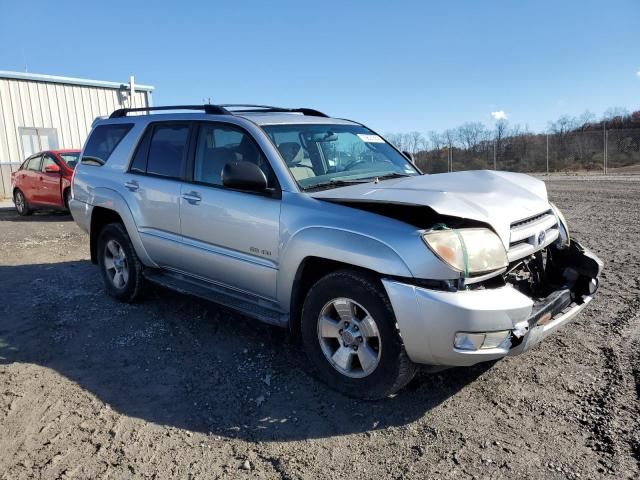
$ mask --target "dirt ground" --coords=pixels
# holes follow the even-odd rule
[[[575,236],[592,248],[606,263],[600,295],[578,319],[529,353],[487,365],[422,375],[396,397],[373,403],[344,398],[308,376],[300,346],[284,332],[225,311],[213,305],[159,289],[152,290],[144,303],[122,306],[105,295],[97,269],[88,260],[88,239],[66,214],[40,214],[24,219],[5,209],[0,214],[0,478],[285,478],[639,478],[640,464],[640,181],[611,179],[565,180],[556,178],[548,183],[551,197],[564,211]]]

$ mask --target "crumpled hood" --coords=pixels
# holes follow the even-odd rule
[[[501,238],[504,244],[508,249],[511,223],[537,215],[550,209],[544,182],[524,174],[483,170],[481,171],[466,171],[384,180],[377,184],[372,183],[360,184],[316,192],[311,194],[314,198],[332,200],[343,200],[347,202],[376,202],[428,206],[439,214],[481,221],[492,226]]]

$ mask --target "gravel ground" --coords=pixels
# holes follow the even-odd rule
[[[588,181],[556,179],[548,183],[552,199],[564,210],[574,233],[606,261],[602,288],[593,304],[574,322],[529,353],[492,364],[420,376],[396,397],[373,403],[344,398],[308,376],[300,346],[284,332],[225,311],[213,305],[158,289],[152,290],[144,303],[123,306],[106,297],[96,268],[88,260],[88,239],[65,214],[41,214],[24,219],[5,209],[0,213],[0,478],[391,478],[639,478],[640,462],[640,182],[601,179]]]

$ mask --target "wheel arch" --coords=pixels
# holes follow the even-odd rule
[[[299,331],[301,309],[307,292],[320,278],[334,271],[346,269],[351,269],[379,277],[386,275],[404,277],[411,277],[412,273],[399,255],[391,247],[376,239],[350,231],[317,227],[311,227],[295,235],[291,238],[282,252],[278,283],[278,298],[280,305],[288,307],[290,317],[289,326],[291,331],[295,333]]]
[[[105,225],[116,222],[122,223],[128,235],[141,262],[146,266],[156,267],[157,266],[149,256],[144,247],[131,211],[124,199],[120,194],[112,190],[103,188],[94,189],[94,197],[92,203],[91,217],[89,233],[90,233],[90,250],[92,263],[97,263],[97,243],[100,232]]]

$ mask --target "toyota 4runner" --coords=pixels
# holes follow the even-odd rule
[[[420,364],[436,367],[467,366],[525,352],[572,319],[590,303],[597,289],[602,263],[594,254],[570,237],[567,223],[559,209],[548,201],[544,182],[522,174],[492,171],[476,171],[423,175],[407,153],[402,153],[376,133],[357,122],[331,118],[315,110],[242,105],[202,105],[120,110],[94,123],[74,175],[69,206],[75,220],[90,236],[91,261],[98,264],[108,293],[120,301],[131,302],[139,298],[147,281],[213,301],[261,321],[285,327],[299,336],[315,373],[331,386],[353,397],[378,398],[394,393],[409,382]]]

